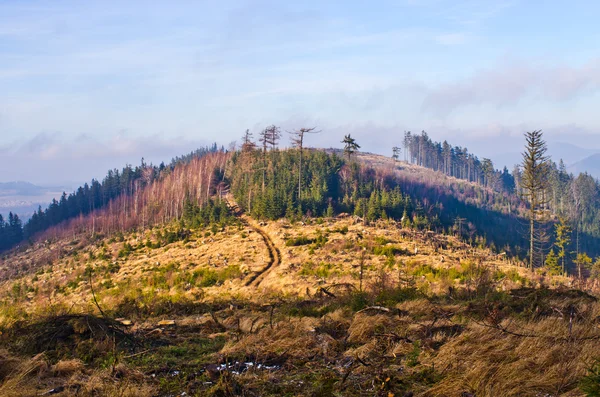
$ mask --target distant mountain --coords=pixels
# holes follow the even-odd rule
[[[22,181],[16,181],[14,182],[0,182],[0,197],[9,196],[38,196],[43,194],[49,189],[38,186],[31,183]]]
[[[562,159],[569,168],[574,167],[571,172],[576,173],[588,171],[591,175],[594,165],[593,161],[589,163],[584,161],[593,156],[600,153],[600,149],[595,149],[583,148],[569,143],[561,142],[548,142],[548,155],[557,163]],[[496,154],[491,157],[497,168],[502,168],[505,164],[512,172],[513,165],[522,163],[522,156],[520,152],[515,151],[513,152],[507,152]],[[587,169],[588,165],[592,168]]]
[[[45,209],[53,198],[59,198],[63,191],[70,191],[70,188],[60,187],[46,187],[38,186],[28,182],[22,181],[16,181],[14,182],[0,182],[0,214],[6,217],[9,212],[16,213],[23,221],[27,220],[40,205]]]
[[[585,148],[568,143],[562,142],[548,142],[548,153],[556,163],[561,159],[568,165],[572,165],[583,160],[592,155],[600,152],[600,149],[589,148]]]
[[[576,175],[580,173],[586,172],[595,177],[596,178],[600,178],[600,153],[596,153],[592,155],[583,159],[575,163],[568,167],[568,171]]]

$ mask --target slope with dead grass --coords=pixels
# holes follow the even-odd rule
[[[83,237],[70,241],[51,242],[3,259],[5,279],[0,287],[4,369],[0,381],[1,394],[37,395],[54,388],[64,395],[147,395],[346,396],[378,395],[453,396],[584,396],[579,386],[597,357],[600,335],[597,325],[600,307],[593,296],[563,287],[570,280],[539,273],[534,275],[486,249],[476,249],[451,236],[406,229],[391,221],[368,225],[355,218],[343,216],[335,219],[309,219],[300,224],[280,220],[259,225],[281,255],[281,261],[264,274],[258,287],[244,285],[250,275],[264,270],[270,259],[264,237],[246,225],[192,230],[172,242],[161,242],[171,226],[110,238],[96,239],[80,247]],[[24,261],[32,265],[15,273],[10,270]]]

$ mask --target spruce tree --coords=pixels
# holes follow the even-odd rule
[[[349,135],[345,135],[343,141],[340,142],[344,143],[344,152],[347,156],[349,161],[352,154],[353,154],[360,149],[360,145],[358,145],[355,139],[351,137],[351,134],[347,134]]]
[[[398,146],[394,146],[392,149],[392,158],[394,161],[398,161],[399,159],[400,150],[401,150]]]
[[[525,133],[526,143],[525,150],[522,155],[523,159],[522,168],[523,169],[522,182],[523,197],[529,204],[529,220],[530,226],[529,230],[530,248],[529,268],[533,271],[535,263],[536,240],[535,229],[539,214],[543,212],[544,207],[547,202],[545,195],[546,184],[549,169],[548,164],[549,159],[546,155],[547,147],[540,129],[534,131]]]
[[[293,146],[299,150],[299,162],[298,185],[298,205],[301,209],[302,189],[302,162],[303,158],[304,138],[305,134],[310,133],[317,133],[320,131],[315,131],[316,127],[310,128],[303,128],[289,132],[292,136],[291,140]]]
[[[562,274],[566,274],[566,261],[568,257],[568,247],[571,241],[571,235],[572,231],[570,226],[567,221],[564,217],[560,217],[558,222],[555,226],[555,231],[556,237],[554,245],[558,248],[558,254],[557,256],[561,263]]]

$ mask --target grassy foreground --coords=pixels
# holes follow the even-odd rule
[[[403,229],[391,222],[369,225],[345,218],[312,221],[305,225],[276,222],[182,231],[180,224],[112,238],[86,238],[49,242],[4,258],[0,268],[3,280],[0,290],[0,396],[32,396],[47,393],[65,396],[578,396],[599,396],[600,305],[594,295],[571,287],[572,280],[527,271],[483,248],[475,249],[451,237]],[[258,228],[265,233],[282,258],[277,266],[268,267],[271,255]]]

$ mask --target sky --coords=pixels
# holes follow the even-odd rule
[[[427,131],[432,139],[468,147],[471,152],[494,159],[498,168],[517,159],[525,130],[542,129],[557,152],[568,142],[590,151],[600,148],[600,29],[597,23],[600,1],[481,0],[289,1],[48,1],[0,0],[0,181],[25,180],[44,185],[74,183],[102,177],[108,168],[121,167],[126,163],[139,164],[141,158],[158,163],[215,141],[226,146],[239,139],[247,128],[256,133],[271,123],[285,130],[315,125],[322,133],[310,136],[309,146],[339,147],[344,134],[351,133],[364,150],[385,154],[402,142],[403,131]]]

